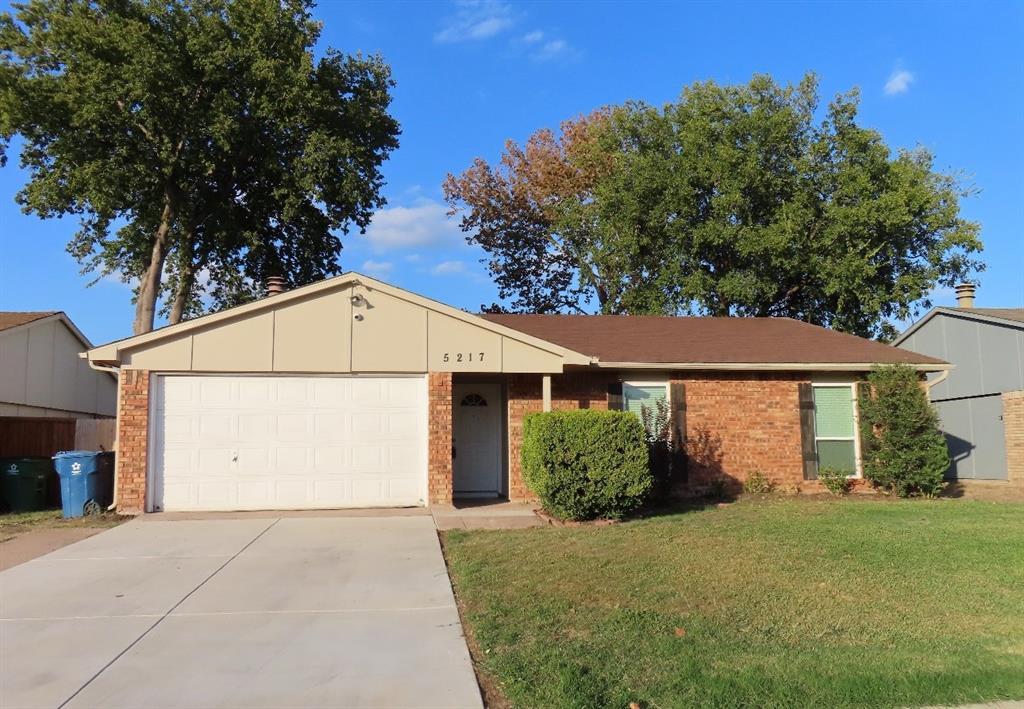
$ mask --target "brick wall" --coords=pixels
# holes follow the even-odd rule
[[[507,380],[509,475],[509,499],[514,500],[526,500],[534,497],[523,481],[521,467],[522,429],[524,416],[528,413],[543,411],[542,390],[542,376],[535,374],[523,375],[508,375]],[[609,382],[617,380],[617,376],[609,374],[566,374],[552,376],[552,411],[582,408],[607,409],[607,390]]]
[[[453,483],[452,450],[453,419],[452,398],[452,374],[448,372],[432,372],[428,376],[428,504],[448,504],[452,503]]]
[[[808,378],[800,374],[712,373],[678,373],[671,378],[686,386],[686,421],[689,461],[688,489],[701,490],[717,479],[738,488],[750,473],[759,470],[783,488],[817,490],[817,485],[803,480],[798,390],[797,385]],[[515,501],[534,497],[523,482],[521,468],[522,424],[525,414],[542,410],[541,377],[537,375],[512,375],[507,378],[509,455],[509,497]],[[582,408],[606,409],[608,384],[620,378],[617,373],[588,374],[552,375],[552,410]]]
[[[139,514],[145,511],[150,373],[145,370],[123,369],[120,374],[120,385],[119,390],[120,402],[117,429],[117,497],[116,501],[118,512],[122,514]]]
[[[759,471],[784,489],[809,486],[803,478],[798,382],[808,380],[801,375],[740,373],[733,375],[717,373],[705,375],[682,374],[672,379],[685,384],[688,469],[687,488],[694,490],[706,489],[713,480],[720,480],[732,488],[739,488],[752,472]]]
[[[1024,390],[1020,391],[1002,393],[1003,407],[1003,417],[1007,459],[1008,481],[1011,485],[1024,488]]]

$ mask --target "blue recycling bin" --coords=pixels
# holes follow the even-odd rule
[[[82,517],[86,514],[97,514],[105,510],[113,501],[113,466],[114,454],[110,452],[80,451],[64,451],[56,454],[53,458],[55,467],[60,480],[62,508],[64,518]]]

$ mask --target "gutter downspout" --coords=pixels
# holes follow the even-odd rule
[[[87,354],[82,352],[80,356],[84,356],[90,368],[97,371],[109,373],[114,375],[117,383],[116,390],[115,433],[113,448],[115,459],[113,494],[113,502],[108,506],[107,511],[110,512],[115,510],[117,505],[118,477],[118,473],[119,465],[117,464],[119,453],[119,424],[121,413],[121,386],[120,369],[117,367],[113,367],[96,364],[87,358]]]
[[[950,373],[951,369],[946,369],[941,371],[940,375],[936,379],[929,381],[926,380],[925,384],[929,397],[929,401],[931,398],[931,392],[932,388],[945,381],[948,377]]]

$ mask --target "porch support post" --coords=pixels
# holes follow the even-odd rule
[[[542,392],[543,412],[551,412],[551,376],[546,374],[542,376]]]

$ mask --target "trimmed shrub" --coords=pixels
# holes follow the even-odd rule
[[[835,495],[846,495],[850,490],[852,484],[847,471],[825,466],[818,471],[818,478],[822,485],[831,493]]]
[[[653,479],[649,466],[649,454],[642,423],[633,413],[615,411],[574,410],[529,414],[524,421],[522,464],[524,479],[549,513],[564,519],[584,520],[599,518],[619,518],[635,510],[644,503],[652,489]]]
[[[945,486],[944,475],[949,465],[949,456],[945,439],[938,427],[938,416],[921,384],[918,373],[908,365],[876,366],[861,387],[860,404],[861,431],[865,477],[874,484],[901,497],[914,496],[935,497]]]

